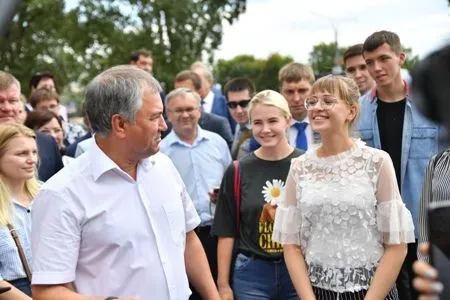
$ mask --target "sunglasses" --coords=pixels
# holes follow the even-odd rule
[[[238,101],[228,102],[227,105],[230,109],[236,109],[238,105],[239,106],[242,108],[246,108],[250,102],[252,100],[248,99],[246,100],[242,100]]]

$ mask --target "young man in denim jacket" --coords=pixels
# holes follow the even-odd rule
[[[406,59],[405,55],[402,51],[400,40],[397,34],[387,31],[380,31],[372,34],[365,41],[363,47],[363,54],[370,74],[376,83],[376,87],[370,92],[361,97],[361,113],[358,128],[362,140],[372,147],[382,149],[389,153],[393,161],[398,183],[403,200],[412,214],[417,234],[421,190],[424,174],[429,160],[442,148],[440,144],[440,129],[438,125],[427,119],[419,112],[413,99],[407,83],[403,81],[400,70]],[[417,295],[412,287],[412,264],[416,257],[417,243],[408,245],[408,253],[401,272],[397,281],[400,299],[404,300],[417,299]]]

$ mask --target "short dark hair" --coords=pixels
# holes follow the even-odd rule
[[[26,121],[25,119],[24,125],[33,130],[37,130],[41,127],[53,120],[55,118],[57,119],[59,126],[60,124],[61,129],[63,129],[62,122],[60,118],[53,112],[46,110],[33,110],[27,114]]]
[[[357,44],[349,47],[345,52],[343,56],[343,61],[345,67],[345,65],[347,60],[352,57],[357,56],[362,56],[363,52],[363,44]]]
[[[385,43],[387,43],[396,54],[400,54],[402,50],[400,39],[396,33],[384,30],[382,31],[375,32],[368,37],[366,39],[363,45],[363,51],[372,52]]]
[[[44,88],[41,88],[34,91],[33,92],[30,97],[29,101],[30,105],[34,108],[42,101],[46,101],[48,100],[55,99],[59,104],[60,100],[58,94],[48,89]]]
[[[253,81],[245,77],[238,77],[230,80],[225,84],[224,89],[224,94],[227,100],[228,100],[228,93],[231,92],[238,92],[248,90],[249,94],[251,98],[255,95],[255,85]]]
[[[30,80],[29,87],[30,85],[30,89],[35,88],[33,89],[37,88],[38,85],[41,80],[46,79],[52,79],[54,83],[55,87],[56,90],[57,88],[56,81],[54,76],[51,72],[47,72],[37,72],[33,74]]]
[[[153,58],[152,56],[152,52],[149,50],[143,48],[138,50],[134,52],[133,52],[130,58],[130,62],[136,62],[138,61],[140,56],[148,57]]]
[[[193,71],[189,70],[185,70],[178,73],[175,78],[175,82],[178,82],[187,80],[191,80],[193,84],[196,91],[200,90],[202,85],[201,83],[201,79],[199,75]]]

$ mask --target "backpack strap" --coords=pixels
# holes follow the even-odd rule
[[[239,237],[240,233],[240,214],[241,194],[241,188],[240,183],[241,179],[240,176],[239,163],[237,160],[233,161],[234,177],[233,188],[235,204],[236,204],[236,237]]]

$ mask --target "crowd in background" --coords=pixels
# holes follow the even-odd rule
[[[241,77],[229,80],[222,90],[215,88],[213,74],[205,64],[195,61],[188,70],[181,70],[173,80],[174,91],[163,91],[152,73],[153,59],[150,51],[142,49],[132,54],[129,65],[110,68],[93,79],[86,89],[83,111],[84,124],[72,123],[60,101],[54,76],[46,71],[31,76],[29,97],[21,96],[21,85],[12,74],[0,71],[0,264],[0,287],[10,288],[0,299],[87,299],[79,295],[95,296],[99,299],[275,299],[386,299],[417,300],[418,294],[413,287],[413,263],[417,260],[418,242],[428,242],[426,210],[429,202],[446,199],[447,181],[443,179],[449,167],[447,151],[431,160],[446,147],[441,141],[442,129],[418,111],[407,80],[402,79],[401,67],[405,60],[399,38],[394,32],[380,31],[348,49],[343,56],[345,75],[328,75],[317,79],[309,65],[293,62],[279,69],[279,91],[259,90],[249,78]],[[430,185],[440,178],[437,197]],[[441,292],[442,286],[435,283],[434,292]]]

